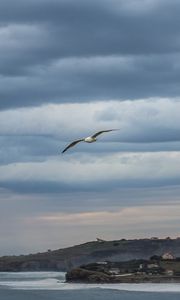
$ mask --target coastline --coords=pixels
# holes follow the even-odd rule
[[[81,279],[73,280],[67,280],[66,283],[75,283],[80,284],[84,283],[88,284],[101,283],[99,284],[107,283],[111,284],[124,283],[129,283],[127,284],[136,283],[134,284],[143,283],[155,283],[159,284],[172,283],[180,283],[180,277],[172,276],[174,277],[167,277],[169,276],[163,277],[154,277],[156,276],[148,277],[137,277],[133,276],[133,277],[128,276],[128,277],[121,278],[115,277],[117,278],[112,278],[107,281],[105,280],[91,280],[79,280]]]
[[[142,283],[180,283],[180,276],[155,275],[140,275],[134,274],[114,276],[105,274],[105,273],[93,271],[85,270],[87,269],[76,268],[67,273],[66,274],[66,282],[69,283],[84,283],[88,284],[101,283],[101,284],[106,283],[114,284],[119,283],[137,283],[135,284]]]

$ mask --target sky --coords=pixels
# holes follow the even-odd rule
[[[100,238],[109,240],[125,238],[163,237],[170,236],[174,238],[180,235],[180,221],[179,217],[180,201],[180,62],[180,25],[179,20],[180,2],[176,0],[69,0],[0,0],[0,7],[0,244],[0,255],[33,253],[70,246]],[[70,149],[62,155],[61,152],[69,142],[92,134],[96,131],[116,128],[120,130],[101,135],[96,143],[91,144],[81,143]]]

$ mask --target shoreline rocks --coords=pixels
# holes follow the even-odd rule
[[[154,275],[153,276],[147,275],[138,275],[134,274],[122,276],[114,276],[106,274],[102,272],[92,271],[87,270],[83,268],[76,268],[66,273],[66,282],[71,283],[92,283],[90,284],[99,283],[180,283],[180,276],[176,276]]]

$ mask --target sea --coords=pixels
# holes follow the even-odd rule
[[[61,272],[0,272],[0,300],[58,300],[98,300],[159,300],[180,300],[180,284],[171,283],[167,284],[152,284],[148,283],[132,284],[87,284],[65,283],[65,273]]]

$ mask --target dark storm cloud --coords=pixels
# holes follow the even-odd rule
[[[157,1],[157,3],[152,2],[152,7],[148,8],[148,1],[134,1],[137,5],[128,0],[119,2],[110,0],[104,1],[87,1],[77,0],[76,2],[72,1],[52,1],[48,0],[44,1],[28,1],[16,0],[12,2],[5,0],[0,2],[0,18],[2,24],[38,24],[43,25],[52,38],[60,47],[60,55],[68,56],[85,55],[101,55],[125,53],[132,54],[136,53],[140,54],[157,52],[164,53],[171,51],[179,50],[179,44],[177,40],[179,33],[178,25],[179,23],[179,16],[178,11],[179,5],[179,1]],[[170,44],[167,40],[168,36],[172,40]]]
[[[0,18],[1,22],[0,37],[3,42],[0,48],[1,57],[0,62],[1,77],[0,82],[0,108],[3,109],[20,106],[38,105],[47,102],[72,102],[96,100],[136,98],[154,96],[175,96],[180,94],[179,81],[179,68],[178,64],[180,45],[179,41],[180,31],[178,24],[180,3],[176,1],[162,1],[152,2],[152,6],[148,7],[148,2],[135,1],[136,5],[129,1],[49,1],[16,1],[0,1]]]
[[[52,66],[40,69],[33,75],[16,77],[1,77],[2,86],[0,92],[1,97],[0,108],[12,108],[18,106],[22,106],[37,105],[46,102],[54,102],[58,103],[65,102],[81,102],[93,100],[124,99],[134,99],[146,97],[164,96],[176,96],[180,94],[179,78],[180,76],[180,69],[176,63],[179,59],[179,55],[174,55],[171,59],[167,57],[158,57],[136,58],[134,57],[129,59],[125,58],[124,60],[117,57],[109,58],[94,58],[82,60],[78,59],[66,60]]]

